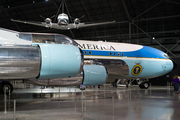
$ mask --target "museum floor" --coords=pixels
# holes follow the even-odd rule
[[[110,85],[105,85],[100,88],[88,87],[83,93],[78,88],[69,87],[53,88],[48,88],[42,89],[37,86],[33,86],[28,84],[16,83],[15,89],[11,95],[6,96],[6,102],[4,102],[4,95],[0,95],[0,120],[18,120],[180,120],[180,94],[178,95],[173,93],[173,88],[165,86],[152,86],[148,89],[141,89],[138,87],[123,88],[125,87],[114,88]],[[16,110],[14,114],[14,99],[16,102]],[[82,93],[84,95],[82,100]]]

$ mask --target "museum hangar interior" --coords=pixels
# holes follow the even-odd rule
[[[56,33],[65,35],[73,39],[78,40],[100,41],[138,44],[156,48],[168,54],[172,60],[176,63],[176,68],[166,75],[156,78],[150,79],[152,87],[151,85],[148,89],[130,88],[122,87],[116,89],[110,84],[105,85],[100,88],[95,88],[91,86],[86,89],[83,97],[83,92],[75,87],[44,88],[25,83],[15,82],[11,83],[16,87],[13,94],[8,96],[0,95],[0,120],[8,120],[16,117],[19,120],[29,119],[38,120],[42,119],[65,120],[63,119],[72,120],[117,120],[121,119],[132,120],[160,119],[167,120],[179,120],[180,107],[179,107],[179,94],[175,95],[172,87],[169,86],[174,74],[179,74],[180,66],[180,4],[179,0],[64,0],[64,6],[59,10],[62,0],[0,0],[0,27],[3,28],[21,32],[50,33]],[[26,21],[33,21],[44,22],[44,18],[47,18],[57,14],[62,13],[62,11],[70,16],[68,22],[73,23],[74,18],[81,18],[81,23],[94,23],[111,21],[115,21],[114,23],[110,24],[88,27],[76,29],[64,30],[47,28],[43,27],[15,22],[10,19]],[[17,113],[13,115],[14,100],[17,100]],[[58,21],[52,17],[53,23]],[[6,97],[10,100],[6,102]]]

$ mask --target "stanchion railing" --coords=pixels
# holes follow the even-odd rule
[[[4,90],[4,107],[5,105],[4,110],[5,108],[4,113],[7,113],[6,108],[6,100],[7,102],[6,97],[6,90]]]
[[[16,113],[16,100],[14,100],[14,112],[13,116],[14,120],[16,119],[16,115],[15,117]]]

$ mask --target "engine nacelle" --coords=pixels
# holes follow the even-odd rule
[[[79,24],[80,22],[81,21],[77,18],[74,20],[74,24]]]
[[[84,68],[84,77],[83,84],[86,85],[100,85],[104,84],[107,79],[108,74],[106,68],[104,66],[100,65],[84,65],[83,70]]]
[[[83,55],[81,50],[77,47],[72,45],[60,44],[47,44],[41,43],[43,44],[39,44],[39,47],[33,47],[27,46],[29,47],[15,46],[6,46],[0,47],[0,78],[1,80],[16,79],[46,79],[61,78],[65,78],[74,77],[81,73],[83,70]]]
[[[51,28],[52,26],[52,20],[50,18],[46,18],[45,20],[46,26],[47,28]]]
[[[58,44],[39,44],[39,45],[41,52],[41,68],[40,73],[38,79],[44,79],[63,78],[68,78],[78,76],[76,75],[82,71],[83,63],[83,57],[81,52],[79,48],[75,46]]]
[[[47,79],[29,79],[30,83],[37,84],[37,85],[50,86],[74,86],[79,85],[83,83],[85,85],[100,85],[104,84],[107,79],[107,71],[105,67],[101,65],[84,65],[83,70],[84,68],[84,72],[82,72],[75,77],[67,78],[63,78]]]

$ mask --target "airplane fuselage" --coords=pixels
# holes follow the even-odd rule
[[[76,40],[76,41],[66,36],[60,34],[42,33],[30,33],[13,31],[5,29],[0,28],[0,80],[0,92],[4,93],[4,91],[9,92],[13,92],[13,85],[8,81],[15,80],[25,80],[30,83],[45,86],[74,86],[82,84],[87,85],[102,85],[107,81],[107,77],[110,79],[120,79],[118,78],[135,79],[137,78],[142,79],[146,79],[155,77],[163,75],[169,72],[173,69],[173,62],[169,59],[167,54],[157,49],[150,47],[139,45],[123,43],[101,42],[92,41]],[[141,83],[140,84],[139,88],[148,88],[150,84],[146,81]]]
[[[169,72],[173,69],[173,62],[168,58],[167,54],[157,49],[151,47],[139,45],[123,43],[104,42],[90,41],[78,40],[74,40],[78,43],[67,43],[67,44],[78,44],[77,46],[82,49],[84,55],[84,59],[87,60],[93,60],[98,62],[105,66],[107,68],[109,75],[109,77],[120,78],[151,78],[163,75]],[[67,37],[59,34],[34,33],[22,33],[8,30],[0,29],[0,45],[5,46],[9,45],[10,46],[16,46],[20,45],[29,46],[34,46],[37,44],[66,44],[66,43],[66,42],[71,39]]]
[[[69,18],[67,14],[63,13],[61,13],[60,15],[59,13],[57,20],[58,20],[58,24],[59,26],[64,25],[68,25],[69,21]]]
[[[123,43],[104,42],[100,41],[101,42],[94,41],[90,41],[76,40],[76,42],[80,45],[78,45],[83,51],[84,56],[85,60],[94,60],[98,62],[100,62],[107,68],[109,75],[110,78],[118,79],[119,78],[133,79],[134,78],[152,78],[160,76],[165,74],[169,72],[173,69],[173,62],[169,59],[167,54],[157,49],[151,47],[139,45]]]

